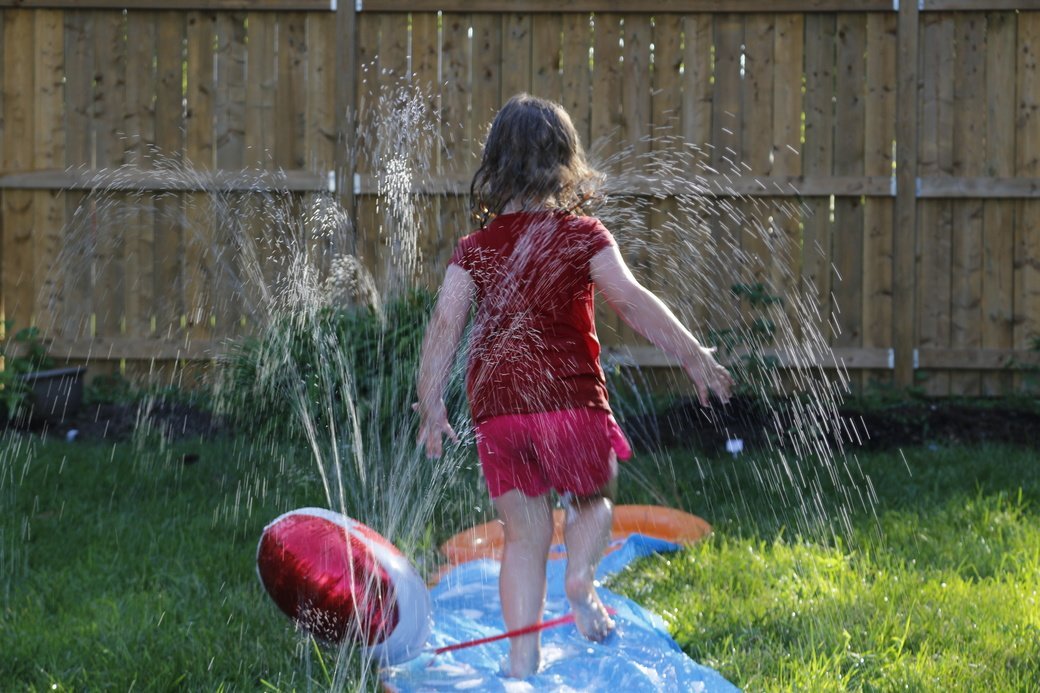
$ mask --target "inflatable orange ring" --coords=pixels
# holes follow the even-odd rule
[[[606,553],[616,550],[627,537],[635,533],[681,544],[695,543],[712,533],[712,527],[702,518],[674,509],[660,506],[640,505],[616,505],[614,509],[610,544]],[[469,561],[481,559],[500,560],[504,539],[502,522],[497,520],[476,526],[457,534],[440,546],[440,551],[450,565],[456,565]],[[561,558],[566,555],[563,546],[563,534],[565,511],[561,509],[554,512],[554,530],[550,558]]]

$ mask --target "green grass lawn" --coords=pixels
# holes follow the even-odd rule
[[[680,553],[647,559],[613,580],[612,586],[661,614],[686,652],[748,690],[948,690],[1030,691],[1040,682],[1040,469],[1035,451],[992,447],[922,450],[857,456],[858,468],[870,478],[877,501],[849,511],[838,533],[809,532],[763,488],[754,457],[691,462],[692,452],[637,459],[624,469],[622,502],[664,501],[702,515],[717,528],[714,538]],[[306,456],[255,455],[234,441],[165,447],[69,444],[10,437],[0,442],[0,690],[297,690],[358,687],[362,669],[297,634],[258,585],[254,563],[256,542],[265,523],[288,508],[325,504],[320,482]],[[440,526],[429,533],[425,548],[486,514],[476,473],[465,469],[436,516]],[[184,454],[199,454],[195,464],[184,464]]]

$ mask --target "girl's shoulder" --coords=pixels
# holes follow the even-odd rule
[[[581,216],[573,214],[568,214],[565,223],[569,232],[575,235],[590,239],[594,241],[609,242],[613,242],[613,236],[600,219],[594,216]]]

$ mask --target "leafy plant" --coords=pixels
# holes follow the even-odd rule
[[[736,392],[745,394],[765,392],[772,395],[770,374],[779,366],[779,359],[766,351],[774,344],[778,326],[768,313],[769,306],[781,304],[782,298],[769,292],[765,284],[761,283],[748,284],[738,283],[731,286],[731,291],[737,298],[746,300],[754,315],[746,327],[741,328],[709,329],[707,336],[708,343],[717,349],[721,357],[735,366],[731,370],[736,381]]]
[[[1032,362],[1022,366],[1025,373],[1025,377],[1026,391],[1030,391],[1034,393],[1040,392],[1040,365]],[[1036,334],[1031,337],[1029,344],[1029,351],[1034,353],[1040,355],[1040,334]]]
[[[0,344],[0,355],[3,359],[3,366],[0,370],[0,402],[3,406],[9,420],[14,419],[28,396],[30,389],[24,378],[27,373],[54,368],[54,361],[48,354],[47,345],[38,327],[32,326],[20,329],[8,338],[14,323],[8,320],[4,322],[4,331],[5,337]]]
[[[89,384],[84,389],[84,400],[91,404],[124,404],[132,402],[139,398],[139,394],[135,389],[133,384],[123,375],[117,373],[113,374],[101,374],[94,376]]]
[[[351,421],[363,425],[366,433],[385,435],[400,429],[401,417],[410,417],[420,348],[433,297],[429,291],[415,290],[388,302],[381,312],[370,306],[350,307],[323,307],[309,313],[278,316],[261,335],[243,341],[230,357],[219,394],[220,408],[234,421],[254,427],[259,424],[269,433],[279,437],[299,438],[308,426],[316,430],[351,430]]]

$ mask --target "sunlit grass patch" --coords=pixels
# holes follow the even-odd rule
[[[804,539],[773,532],[770,517],[762,521],[767,530],[754,537],[755,518],[745,517],[738,536],[723,525],[711,540],[674,555],[649,558],[613,582],[612,586],[661,614],[684,651],[749,690],[1033,690],[1040,679],[1040,528],[1037,499],[1040,489],[1040,469],[1032,451],[991,448],[976,450],[916,451],[906,459],[876,455],[862,460],[876,472],[878,496],[875,512],[858,517],[854,534],[842,540]]]

